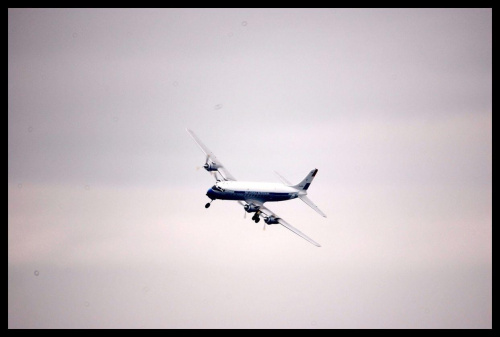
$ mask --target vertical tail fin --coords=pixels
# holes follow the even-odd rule
[[[318,171],[318,169],[313,169],[305,178],[304,180],[303,180],[298,184],[292,187],[302,190],[307,191],[310,185]]]

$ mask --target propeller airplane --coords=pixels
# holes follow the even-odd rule
[[[237,180],[225,167],[217,158],[190,129],[185,129],[201,149],[205,155],[205,161],[203,168],[211,174],[217,182],[206,193],[207,197],[212,200],[204,206],[208,209],[214,200],[232,200],[236,201],[242,205],[245,211],[244,215],[246,218],[246,213],[254,213],[252,220],[258,223],[262,217],[264,221],[264,230],[266,225],[279,224],[316,246],[320,248],[319,244],[291,225],[263,204],[267,202],[274,202],[290,200],[298,198],[304,202],[322,216],[327,217],[307,196],[307,191],[318,171],[317,169],[311,170],[307,176],[298,184],[292,184],[278,173],[276,173],[282,183],[246,182]]]

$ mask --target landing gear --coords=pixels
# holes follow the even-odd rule
[[[253,215],[252,220],[256,222],[254,223],[258,223],[260,220],[259,214],[257,212]]]
[[[214,199],[213,198],[210,202],[205,205],[205,208],[209,208],[211,204],[211,201],[212,203]]]

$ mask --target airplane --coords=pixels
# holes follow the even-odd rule
[[[292,226],[263,204],[267,202],[274,202],[290,200],[298,198],[304,202],[322,216],[326,218],[326,216],[307,196],[307,191],[319,169],[312,169],[307,176],[298,184],[292,184],[278,173],[275,171],[282,183],[247,182],[237,180],[225,167],[222,163],[203,143],[191,129],[186,128],[186,130],[205,154],[206,158],[203,168],[214,176],[216,182],[206,193],[207,197],[212,200],[204,206],[208,209],[214,200],[232,200],[236,201],[242,205],[245,211],[245,218],[247,213],[255,213],[252,218],[255,223],[259,223],[261,216],[264,220],[264,230],[266,225],[280,224],[317,247],[321,247],[319,243],[310,238],[300,231]]]

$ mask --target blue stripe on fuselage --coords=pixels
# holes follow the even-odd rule
[[[207,192],[207,196],[212,199],[231,200],[244,200],[253,198],[254,199],[261,200],[262,202],[273,201],[282,201],[292,199],[297,197],[297,195],[293,193],[264,192],[256,191],[227,191],[221,192],[210,188]]]

